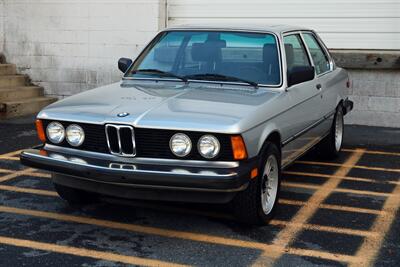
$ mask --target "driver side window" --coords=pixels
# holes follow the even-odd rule
[[[299,34],[291,34],[293,35],[288,35],[283,38],[286,56],[287,69],[290,70],[292,67],[297,66],[311,66],[306,50],[303,43],[302,42],[300,37]]]

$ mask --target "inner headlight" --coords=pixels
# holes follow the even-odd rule
[[[189,137],[185,134],[181,133],[177,133],[171,137],[169,145],[171,150],[173,154],[179,157],[183,157],[189,154],[192,148],[192,143]]]
[[[220,150],[220,144],[218,140],[215,136],[211,135],[204,135],[199,139],[198,144],[198,150],[200,154],[204,157],[209,159],[213,158],[217,156]]]
[[[68,125],[66,132],[66,137],[67,141],[70,145],[75,147],[80,146],[83,142],[85,138],[84,130],[78,125],[74,124],[73,124],[69,126]]]
[[[49,140],[53,143],[58,144],[62,142],[64,140],[65,136],[65,130],[62,124],[61,124],[57,122],[52,122],[47,126],[46,131],[46,133]]]

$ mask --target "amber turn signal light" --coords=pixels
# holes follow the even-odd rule
[[[235,160],[242,160],[247,158],[247,153],[245,145],[243,139],[240,135],[236,135],[238,136],[232,136],[231,139],[232,148],[233,152],[233,156]]]
[[[257,177],[258,175],[258,168],[253,168],[251,171],[250,178],[253,179]]]
[[[37,132],[38,136],[39,139],[44,143],[46,140],[45,132],[44,131],[43,124],[41,120],[37,119],[35,122]]]

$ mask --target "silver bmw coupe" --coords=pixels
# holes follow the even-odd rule
[[[97,200],[102,195],[115,198],[212,203],[226,203],[240,221],[250,224],[265,224],[272,218],[276,209],[280,192],[281,171],[314,146],[323,157],[336,157],[341,149],[344,129],[343,116],[353,109],[353,103],[346,98],[346,90],[351,86],[347,72],[336,66],[326,47],[314,31],[292,26],[242,25],[237,27],[227,26],[186,26],[169,28],[159,32],[134,61],[122,57],[117,66],[124,74],[121,82],[91,90],[66,98],[43,109],[37,116],[36,126],[42,145],[21,152],[21,162],[25,165],[50,171],[57,193],[70,204],[83,204]]]

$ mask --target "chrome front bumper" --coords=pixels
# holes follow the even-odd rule
[[[227,202],[239,191],[244,190],[249,182],[251,169],[256,166],[256,160],[251,160],[225,168],[220,166],[216,167],[195,166],[185,167],[169,164],[165,161],[160,161],[161,164],[130,163],[98,158],[46,150],[44,147],[29,149],[22,152],[20,156],[21,163],[28,166],[45,170],[55,173],[54,182],[75,188],[116,197],[165,200],[175,200],[202,202]],[[185,198],[178,195],[186,195]]]

